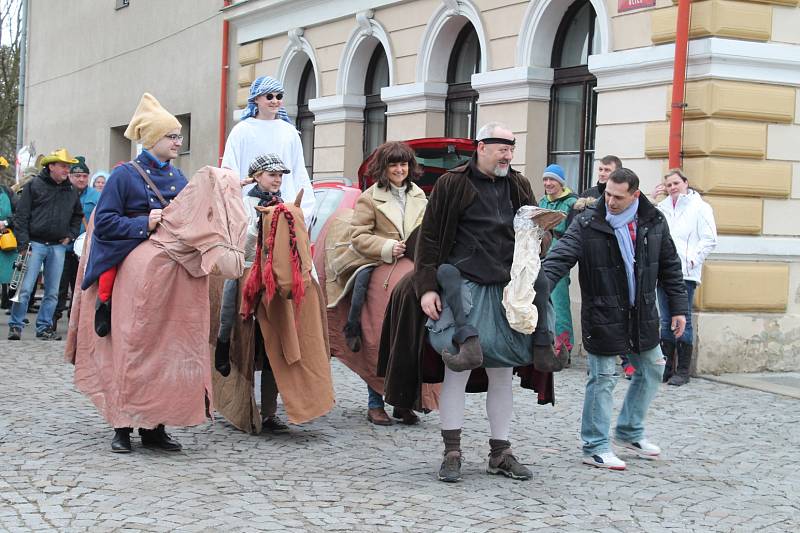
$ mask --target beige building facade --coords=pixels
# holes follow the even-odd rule
[[[174,114],[191,113],[192,149],[184,165],[191,169],[216,161],[222,20],[230,24],[229,84],[225,127],[229,131],[246,102],[249,85],[257,76],[272,75],[284,81],[286,108],[300,129],[311,174],[315,177],[354,176],[366,153],[383,140],[473,135],[476,126],[493,119],[507,123],[518,137],[515,166],[529,176],[541,193],[538,177],[547,163],[556,161],[567,169],[572,187],[580,190],[592,183],[595,158],[614,153],[641,177],[643,189],[650,192],[666,170],[677,0],[239,0],[226,7],[215,1],[170,1],[170,16],[158,19],[150,2],[131,0],[127,8],[98,14],[108,25],[105,39],[118,43],[118,22],[127,15],[132,24],[153,26],[151,36],[127,28],[130,53],[80,44],[52,53],[48,50],[56,40],[48,35],[42,0],[31,0],[31,48],[26,131],[38,146],[68,144],[94,158],[111,160],[109,130],[125,124],[141,91],[150,89]],[[701,0],[692,2],[684,133],[684,167],[692,183],[714,208],[720,243],[706,264],[696,300],[697,372],[796,370],[800,363],[800,138],[800,0]],[[71,8],[82,17],[100,9],[88,0],[77,0]],[[573,283],[575,318],[579,309],[578,286]],[[63,87],[64,97],[52,98]]]

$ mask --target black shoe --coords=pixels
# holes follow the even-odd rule
[[[141,437],[143,446],[157,448],[167,451],[180,451],[182,448],[181,444],[171,438],[171,436],[165,432],[164,424],[162,424],[153,429],[147,429],[139,428],[138,431]]]
[[[231,369],[229,349],[230,351],[230,341],[223,341],[218,338],[216,343],[215,356],[215,368],[223,377],[227,377],[230,373]]]
[[[395,407],[392,413],[392,417],[396,419],[400,419],[403,424],[408,425],[416,425],[419,421],[419,417],[415,414],[413,410],[408,408],[401,408]]]
[[[115,435],[111,444],[111,449],[113,453],[130,453],[132,450],[130,435],[132,428],[115,428]]]
[[[14,326],[10,326],[9,329],[8,340],[17,340],[17,341],[21,339],[21,333],[22,331],[20,327]]]
[[[262,429],[268,431],[275,433],[282,433],[287,432],[290,430],[289,426],[284,423],[275,415],[268,417],[264,417],[262,421]]]
[[[36,332],[36,338],[42,340],[54,341],[58,341],[62,340],[62,337],[56,333],[52,326],[40,332]]]
[[[105,337],[110,333],[111,327],[111,301],[103,302],[98,298],[96,301],[96,309],[94,323],[94,327],[96,334],[100,337]]]

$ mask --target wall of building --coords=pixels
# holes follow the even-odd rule
[[[68,2],[30,0],[27,96],[25,112],[25,142],[34,142],[38,152],[49,152],[59,147],[66,147],[72,153],[85,155],[91,170],[108,169],[124,154],[131,155],[131,145],[121,136],[143,92],[152,92],[173,115],[191,114],[191,151],[178,159],[177,164],[188,174],[207,164],[216,164],[221,50],[222,1],[171,0],[164,12],[155,11],[151,2],[132,0],[129,6],[115,11],[114,3],[91,0],[72,0]]]

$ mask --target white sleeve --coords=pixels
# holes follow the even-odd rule
[[[305,192],[302,201],[301,206],[306,222],[310,221],[315,205],[315,197],[312,185],[306,169],[303,153],[303,148],[300,139],[299,133],[295,133],[293,137],[293,155],[292,170],[295,174],[295,181],[298,191],[302,188]]]
[[[237,178],[241,178],[241,175],[239,162],[240,154],[239,130],[234,126],[226,141],[221,167],[233,170]]]
[[[699,265],[703,263],[708,255],[714,250],[717,244],[717,232],[712,208],[707,202],[701,202],[699,213],[698,212],[697,230],[699,242],[698,241],[696,263]]]

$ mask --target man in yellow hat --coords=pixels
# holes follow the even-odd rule
[[[66,250],[79,234],[83,212],[78,193],[68,179],[70,166],[78,162],[63,147],[42,158],[42,171],[24,186],[14,215],[13,228],[17,239],[19,252],[24,255],[30,249],[26,273],[18,289],[17,301],[12,305],[8,340],[20,340],[30,299],[35,292],[36,281],[43,266],[44,293],[36,320],[36,337],[42,340],[60,340],[53,327],[52,319],[57,302],[60,281]]]

